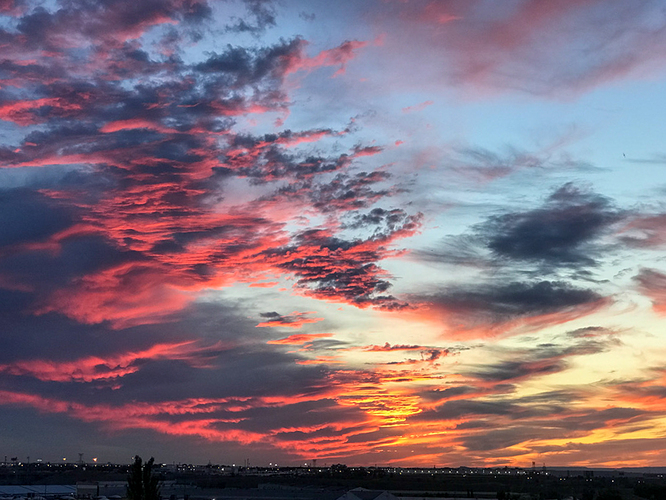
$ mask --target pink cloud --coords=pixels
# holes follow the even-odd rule
[[[45,122],[46,118],[40,116],[38,112],[47,107],[52,108],[51,114],[58,114],[64,116],[71,116],[81,109],[81,105],[76,103],[57,98],[40,98],[42,99],[15,101],[6,101],[0,104],[0,120],[10,121],[18,125],[25,126]]]
[[[205,367],[205,354],[211,350],[218,350],[223,347],[222,341],[209,346],[198,345],[199,341],[187,341],[178,343],[164,344],[157,344],[147,349],[141,351],[127,352],[111,356],[91,356],[69,361],[59,361],[36,359],[14,362],[0,365],[0,372],[19,376],[28,375],[43,381],[66,382],[87,382],[120,378],[139,370],[138,361],[152,360],[157,359],[183,360],[201,368]]]
[[[345,73],[347,63],[356,56],[356,51],[368,45],[368,41],[359,41],[354,40],[347,41],[332,49],[327,49],[322,51],[314,57],[308,57],[303,55],[290,61],[286,74],[293,73],[300,71],[310,71],[317,68],[332,66],[339,66],[333,76],[335,77]],[[302,47],[303,49],[307,42],[303,42]]]
[[[639,285],[641,292],[651,299],[654,311],[662,315],[666,315],[666,274],[660,272],[652,269],[643,269],[635,278]]]
[[[379,146],[368,146],[364,147],[355,147],[353,152],[352,157],[357,158],[355,157],[373,156],[382,152],[383,148]]]
[[[662,73],[666,64],[666,54],[662,48],[665,40],[663,31],[651,21],[660,15],[656,3],[628,4],[619,0],[565,0],[561,2],[542,2],[538,0],[527,0],[490,6],[478,1],[463,2],[391,1],[388,10],[377,14],[381,22],[391,26],[385,43],[387,59],[396,67],[394,86],[403,83],[404,75],[409,75],[410,88],[439,88],[443,85],[460,89],[466,97],[477,98],[500,92],[522,91],[532,94],[569,98],[591,89],[628,78],[643,78]],[[429,63],[419,66],[410,62],[425,60]]]
[[[657,214],[655,215],[645,215],[633,218],[623,227],[619,231],[620,236],[623,241],[632,247],[647,248],[655,248],[660,247],[666,244],[666,214]]]
[[[419,104],[412,106],[402,108],[402,112],[404,113],[408,113],[421,111],[427,107],[433,105],[435,101],[429,100],[428,100]]]
[[[169,315],[184,308],[194,298],[189,296],[183,285],[165,278],[164,271],[155,266],[124,264],[93,275],[84,276],[75,287],[58,290],[52,294],[47,304],[37,310],[37,315],[53,311],[59,311],[84,323],[92,324],[109,321],[114,328],[124,328],[144,324],[151,324],[167,321]]]
[[[107,123],[99,129],[103,133],[107,133],[116,132],[122,130],[128,130],[144,128],[151,129],[165,133],[173,133],[178,132],[174,129],[168,128],[152,122],[148,120],[140,118],[134,118],[132,119],[115,121]]]

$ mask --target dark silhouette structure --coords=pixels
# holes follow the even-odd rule
[[[131,465],[128,477],[127,492],[128,500],[160,500],[160,491],[159,480],[157,476],[153,474],[152,470],[154,462],[153,456],[144,464],[140,456],[135,456],[133,464]]]

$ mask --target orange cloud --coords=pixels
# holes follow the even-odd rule
[[[271,288],[279,284],[279,282],[275,281],[271,282],[252,283],[248,286],[250,287],[263,288]]]
[[[331,333],[321,333],[317,334],[296,334],[280,339],[275,340],[271,340],[267,342],[268,344],[287,345],[302,345],[313,341],[320,338],[329,338],[334,335]]]
[[[340,364],[344,362],[336,356],[325,356],[317,356],[312,359],[305,359],[297,360],[295,364],[304,365],[321,365],[336,364]]]

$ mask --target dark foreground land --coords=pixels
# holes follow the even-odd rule
[[[165,465],[154,470],[162,482],[161,495],[166,500],[199,500],[231,498],[325,500],[335,500],[345,492],[358,487],[391,492],[401,499],[458,498],[484,498],[532,500],[560,499],[597,500],[638,500],[643,499],[666,500],[666,475],[659,471],[566,469],[545,470],[539,469],[495,468],[491,469],[450,468],[422,469],[375,467],[350,467],[335,465],[330,467],[270,468],[250,468],[226,466]],[[0,465],[0,485],[78,485],[79,496],[124,497],[124,486],[128,473],[128,465],[40,464],[14,464]]]

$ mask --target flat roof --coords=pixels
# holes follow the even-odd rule
[[[76,485],[0,485],[0,495],[22,496],[33,495],[31,496],[48,495],[76,495]]]

